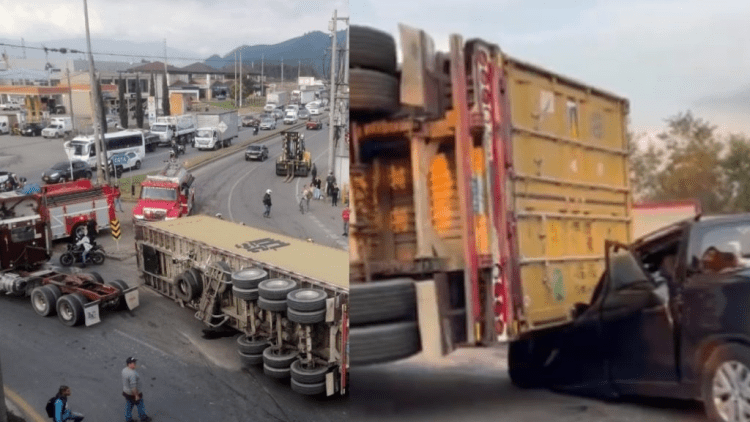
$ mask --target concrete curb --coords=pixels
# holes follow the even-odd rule
[[[113,252],[108,252],[104,254],[106,258],[111,259],[118,261],[124,261],[132,257],[136,256],[135,252],[117,252],[111,253]]]

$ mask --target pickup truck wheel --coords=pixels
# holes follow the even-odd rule
[[[392,75],[396,74],[396,46],[394,38],[389,34],[385,32],[371,28],[359,26],[352,26],[350,37],[350,68],[361,68],[377,70]]]
[[[292,390],[300,394],[307,395],[315,395],[322,394],[326,392],[326,387],[325,382],[311,383],[302,383],[293,379],[291,381],[291,386]]]
[[[701,381],[702,398],[708,418],[712,421],[726,421],[743,420],[750,403],[750,397],[747,393],[747,385],[750,381],[750,348],[737,344],[726,344],[716,348],[709,358],[704,364]]]
[[[270,347],[263,350],[263,358],[264,364],[272,368],[289,369],[291,365],[298,358],[299,352],[294,349],[280,348],[282,349]]]
[[[79,293],[72,293],[61,297],[57,300],[56,307],[59,319],[64,325],[72,327],[73,326],[80,325],[84,320],[84,308],[83,306],[88,300]]]
[[[387,74],[365,69],[359,69],[355,68],[350,70],[350,110],[359,114],[369,114],[386,115],[394,113],[399,110],[399,84],[397,78]]]
[[[262,281],[258,286],[261,299],[262,298],[275,301],[280,300],[286,301],[287,295],[298,287],[295,281],[286,279],[275,278]]]
[[[543,362],[537,357],[538,353],[535,353],[534,344],[531,340],[518,340],[510,343],[508,350],[508,371],[511,382],[517,387],[522,388],[538,388],[542,386],[542,370]]]
[[[73,265],[75,260],[74,255],[69,252],[64,252],[59,258],[59,262],[62,266],[67,267],[69,267]]]
[[[416,320],[416,296],[414,280],[409,278],[400,278],[384,281],[380,281],[363,284],[356,284],[351,286],[350,301],[350,324],[355,325],[360,325],[392,321]]]
[[[262,353],[254,354],[246,354],[240,351],[238,351],[239,356],[243,366],[253,366],[258,365],[263,363],[263,357]]]
[[[349,339],[350,351],[350,361],[352,366],[373,364],[393,361],[409,357],[421,351],[421,344],[417,322],[398,322],[400,323],[384,324],[362,327],[351,327]]]
[[[54,315],[56,307],[56,299],[54,294],[51,290],[47,288],[49,286],[41,286],[33,289],[30,298],[33,309],[39,315],[45,317]]]
[[[290,367],[292,379],[302,384],[310,384],[324,382],[325,380],[325,374],[329,371],[329,366],[319,366],[312,364],[307,364],[297,360],[292,363]]]
[[[326,309],[322,309],[314,311],[298,311],[287,307],[287,318],[291,321],[296,322],[302,324],[314,324],[326,321],[325,320],[326,314]]]
[[[312,311],[325,310],[327,295],[325,291],[306,288],[304,289],[297,289],[287,294],[287,301],[289,309],[293,309],[297,311],[307,312]]]
[[[243,334],[237,338],[238,349],[241,353],[253,355],[258,354],[262,354],[264,350],[270,346],[269,341],[265,338],[260,337],[256,336],[254,337]]]
[[[268,272],[259,268],[246,268],[232,273],[232,281],[234,286],[243,289],[257,289],[259,283],[260,283],[268,278]]]

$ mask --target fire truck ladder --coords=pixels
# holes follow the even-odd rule
[[[195,316],[197,319],[201,320],[209,326],[214,328],[220,326],[226,322],[229,318],[226,314],[217,315],[213,315],[213,309],[221,291],[222,284],[225,284],[224,277],[225,273],[223,269],[212,265],[206,268],[205,277],[208,282],[199,302],[198,311]],[[212,319],[224,317],[221,321],[215,324],[211,323]]]

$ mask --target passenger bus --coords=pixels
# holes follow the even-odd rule
[[[124,130],[118,132],[104,134],[108,159],[113,155],[122,153],[135,152],[139,159],[143,160],[146,151],[145,142],[145,138],[142,132],[137,130]],[[72,150],[71,160],[87,161],[90,166],[95,167],[96,163],[94,143],[94,136],[79,136],[71,140],[64,143],[64,148]]]

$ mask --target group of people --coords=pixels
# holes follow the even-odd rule
[[[135,370],[137,361],[133,356],[126,359],[126,366],[121,372],[121,376],[123,388],[123,395],[126,401],[125,408],[125,418],[126,422],[135,422],[132,413],[132,408],[136,406],[139,416],[141,422],[149,422],[153,419],[146,414],[142,391],[142,384],[140,374]],[[69,421],[80,422],[84,419],[84,415],[80,413],[74,412],[68,409],[67,404],[68,397],[72,394],[71,388],[66,385],[61,385],[56,396],[49,400],[46,410],[49,417],[55,422],[65,422]]]

